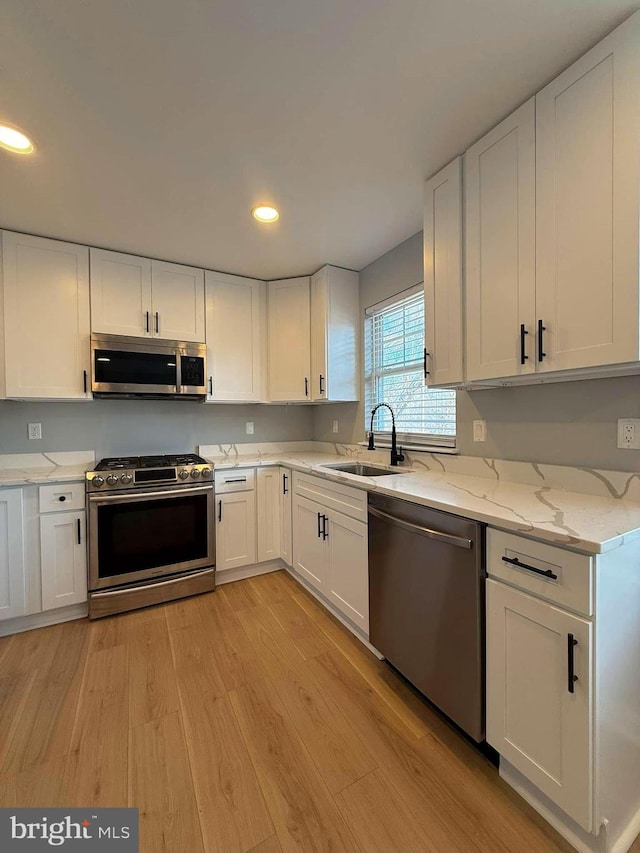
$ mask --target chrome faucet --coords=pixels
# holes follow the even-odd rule
[[[368,446],[369,450],[375,450],[373,424],[375,415],[378,409],[382,407],[388,408],[391,414],[392,419],[391,448],[391,454],[390,465],[397,466],[399,462],[403,462],[405,458],[402,452],[402,448],[397,448],[397,440],[395,424],[395,419],[393,410],[389,404],[382,402],[374,407],[371,412],[371,419]]]

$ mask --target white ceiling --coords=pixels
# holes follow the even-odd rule
[[[359,269],[421,228],[422,180],[440,168],[637,8],[637,3],[619,0],[169,0],[2,0],[0,7],[0,118],[22,127],[35,138],[38,153],[31,160],[0,151],[0,226],[263,278],[277,278],[312,272],[326,262]],[[281,221],[274,226],[260,226],[249,217],[250,207],[266,200],[281,208]]]

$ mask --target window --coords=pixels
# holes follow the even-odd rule
[[[423,289],[420,285],[365,311],[365,430],[369,432],[372,408],[379,402],[386,402],[394,409],[397,432],[403,443],[455,447],[456,425],[456,402],[455,391],[426,388],[423,381],[424,323],[424,302]],[[392,424],[389,409],[382,408],[377,411],[374,422],[374,433],[390,433]]]

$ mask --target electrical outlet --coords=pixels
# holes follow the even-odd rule
[[[640,419],[618,419],[618,434],[617,447],[620,449],[640,449]]]
[[[246,434],[249,435],[253,435],[254,433],[254,422],[248,421],[246,423]]]
[[[473,420],[473,442],[485,442],[487,437],[487,433],[486,420]]]
[[[334,433],[338,433],[339,431],[339,423],[337,419],[333,420],[332,428],[332,432]]]
[[[38,440],[42,438],[42,432],[41,423],[28,423],[28,438],[31,440]]]

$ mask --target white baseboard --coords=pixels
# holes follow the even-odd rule
[[[6,636],[69,621],[86,617],[88,613],[88,603],[80,603],[65,607],[10,619],[0,622],[0,636]]]
[[[216,584],[217,586],[236,581],[257,576],[286,568],[285,563],[279,558],[277,559],[240,567],[235,569],[227,569],[223,571],[216,571]]]
[[[290,566],[284,564],[284,567],[294,580],[298,583],[315,598],[337,619],[380,660],[384,660],[384,656],[382,655],[369,643],[367,638],[361,633],[359,629],[350,622],[347,617],[335,608],[336,607],[310,585]]]

